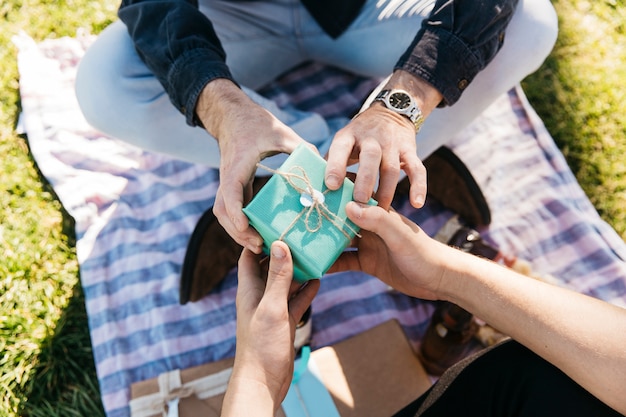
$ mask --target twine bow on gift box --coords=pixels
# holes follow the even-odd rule
[[[257,164],[258,167],[280,176],[286,180],[300,195],[300,203],[304,206],[302,210],[283,231],[277,240],[282,240],[303,216],[306,230],[310,233],[316,233],[321,229],[324,218],[344,234],[347,239],[353,238],[343,227],[347,227],[356,237],[361,237],[358,230],[343,220],[329,209],[325,202],[325,194],[330,191],[328,189],[323,192],[316,190],[303,167],[298,166],[294,166],[290,168],[289,172],[275,170],[261,164]],[[304,184],[299,186],[298,181]],[[314,225],[311,221],[315,221]]]
[[[328,190],[324,185],[324,172],[327,165],[325,159],[305,145],[299,145],[289,156],[278,169],[271,169],[258,163],[257,167],[274,174],[243,209],[251,224],[263,238],[264,250],[267,254],[272,242],[278,240],[286,242],[289,246],[293,257],[294,279],[301,283],[311,279],[322,278],[355,236],[360,237],[359,228],[348,219],[345,212],[345,205],[353,199],[354,184],[346,178],[338,190]],[[376,205],[376,201],[371,198],[368,204]]]

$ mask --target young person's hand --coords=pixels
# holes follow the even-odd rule
[[[223,415],[238,415],[273,416],[287,393],[292,379],[295,353],[294,346],[295,329],[319,289],[319,280],[312,280],[303,285],[297,284],[293,279],[293,264],[288,246],[283,242],[277,241],[272,244],[267,278],[258,256],[244,248],[239,261],[239,279],[236,302],[237,307],[236,355],[233,371],[223,406]]]
[[[425,299],[439,299],[438,291],[441,277],[444,272],[444,261],[445,253],[452,249],[430,238],[414,223],[394,211],[389,211],[377,206],[371,206],[350,202],[346,207],[346,212],[351,221],[361,228],[361,238],[355,239],[356,251],[345,251],[330,269],[329,272],[337,272],[349,270],[358,270],[377,277],[392,287],[406,294]]]
[[[427,236],[417,225],[395,212],[374,206],[366,206],[351,202],[346,207],[347,216],[361,229],[362,238],[356,240],[357,251],[343,253],[330,271],[359,270],[375,276],[404,294],[427,299],[442,299],[457,304],[524,345],[554,365],[595,396],[621,413],[626,412],[626,350],[626,309],[579,293],[525,276],[496,263],[445,245]]]

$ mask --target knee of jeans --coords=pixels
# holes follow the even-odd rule
[[[540,32],[539,36],[541,40],[540,45],[546,56],[551,52],[556,42],[558,34],[558,19],[556,11],[551,1],[547,1],[543,0],[540,13],[540,18],[537,23],[537,28]]]
[[[88,123],[98,129],[102,126],[107,126],[99,119],[107,112],[101,111],[103,107],[106,107],[106,101],[102,96],[100,87],[95,84],[96,76],[92,73],[93,67],[89,61],[89,55],[87,55],[81,61],[77,73],[74,87],[77,101],[81,111]]]
[[[80,62],[77,71],[74,88],[79,107],[88,123],[104,133],[117,133],[111,131],[121,119],[128,115],[129,103],[140,98],[134,96],[134,90],[129,88],[124,81],[132,77],[127,74],[132,68],[132,57],[129,50],[133,50],[132,44],[127,34],[126,27],[119,22],[115,22],[104,30],[86,52]]]
[[[526,43],[532,50],[537,58],[540,59],[539,66],[552,50],[556,42],[558,34],[558,20],[556,12],[550,0],[523,0],[523,6],[527,16],[526,35],[530,37],[530,42]]]
[[[96,44],[96,48],[90,48],[82,58],[77,70],[74,88],[78,105],[86,121],[94,128],[106,134],[114,134],[118,132],[111,132],[111,127],[115,126],[116,120],[119,124],[119,115],[124,112],[124,93],[120,88],[120,83],[114,81],[119,78],[113,66],[109,64],[107,56]]]
[[[558,22],[555,10],[549,0],[520,0],[517,10],[508,27],[504,47],[509,50],[508,59],[515,59],[515,68],[524,76],[536,71],[543,63],[554,47],[558,33]]]
[[[87,53],[81,61],[77,72],[74,89],[78,104],[83,116],[90,126],[103,133],[127,141],[132,141],[136,133],[135,125],[143,126],[144,131],[154,124],[154,114],[150,113],[152,102],[139,100],[130,93],[121,80],[121,76],[117,77],[111,72],[106,73],[107,64],[103,64],[101,57]],[[137,122],[133,124],[128,123],[129,119]]]

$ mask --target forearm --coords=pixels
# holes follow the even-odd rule
[[[246,124],[250,122],[246,120],[245,115],[257,110],[258,106],[235,84],[231,81],[227,79],[216,79],[206,84],[202,90],[198,98],[195,110],[198,119],[205,129],[218,140],[226,135],[228,131],[228,118],[236,119],[234,124]]]
[[[556,366],[597,397],[622,413],[626,412],[626,405],[623,401],[626,396],[626,310],[596,299],[520,275],[499,265],[462,253],[454,256],[455,262],[444,275],[441,286],[445,298],[461,306],[531,349],[536,353]]]
[[[225,160],[237,164],[242,163],[242,154],[253,152],[253,157],[262,159],[280,152],[290,153],[302,140],[294,131],[281,122],[269,111],[256,103],[241,89],[231,80],[219,78],[207,83],[199,96],[195,112],[199,121],[210,134],[218,140],[220,147],[222,164]],[[223,152],[231,152],[232,160]],[[259,160],[249,161],[254,165]],[[224,169],[231,168],[224,165]]]

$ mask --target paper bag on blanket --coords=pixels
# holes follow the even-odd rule
[[[338,343],[312,352],[304,375],[298,376],[299,382],[293,384],[277,416],[293,417],[303,415],[329,417],[335,414],[342,417],[355,416],[388,416],[394,414],[429,388],[431,383],[424,369],[415,355],[397,320],[390,320],[369,330]],[[156,378],[131,385],[131,416],[136,417],[176,416],[185,417],[201,415],[211,417],[220,415],[222,402],[234,360],[230,358],[221,361],[183,370],[177,370],[163,374]],[[296,363],[296,374],[299,367]]]

